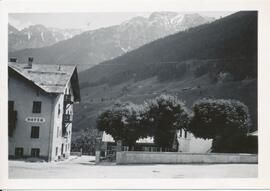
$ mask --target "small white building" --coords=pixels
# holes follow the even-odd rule
[[[177,137],[178,147],[178,152],[195,153],[207,153],[211,152],[212,144],[213,139],[207,139],[197,138],[191,133],[186,130],[177,130],[176,137]]]
[[[9,118],[8,122],[9,142],[8,148],[10,157],[20,158],[21,157],[35,157],[42,158],[48,161],[55,160],[68,157],[70,153],[71,145],[72,122],[73,110],[73,103],[80,101],[80,93],[77,70],[75,66],[43,65],[33,64],[33,58],[29,58],[28,63],[17,63],[15,59],[8,63],[8,112]]]
[[[212,139],[207,139],[197,138],[191,133],[185,130],[177,130],[173,146],[174,150],[178,152],[193,153],[207,153],[211,152],[212,144]],[[156,151],[160,151],[160,148],[155,145],[154,142],[154,138],[152,137],[148,137],[146,138],[141,138],[136,141],[137,149],[141,150],[142,151],[150,151],[154,152]],[[114,140],[112,136],[104,132],[103,131],[102,138],[102,142],[105,143],[107,149],[107,145],[116,145]]]

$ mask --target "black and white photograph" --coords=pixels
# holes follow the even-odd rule
[[[108,180],[113,179],[173,180],[198,179],[232,179],[250,180],[259,178],[259,171],[261,152],[259,145],[261,132],[258,110],[258,90],[259,37],[260,9],[211,9],[197,10],[164,8],[160,9],[129,11],[51,11],[9,11],[7,15],[6,79],[7,84],[6,111],[7,115],[6,134],[2,136],[7,139],[8,179],[13,181],[20,180],[36,180],[75,179],[79,180],[92,179]]]

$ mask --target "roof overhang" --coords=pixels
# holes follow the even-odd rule
[[[74,100],[76,102],[80,102],[81,98],[80,93],[79,81],[78,76],[77,67],[75,67],[72,75],[70,80],[71,82],[72,90],[73,88]]]
[[[41,91],[51,95],[55,95],[59,94],[64,93],[64,85],[63,88],[59,89],[56,91],[52,89],[45,88],[45,86],[43,86],[28,78],[21,72],[15,68],[9,65],[8,68],[9,75],[17,75],[20,79],[24,80],[33,87],[38,89],[41,90]],[[78,76],[77,68],[75,65],[70,76],[70,77],[65,83],[66,85],[69,81],[71,84],[71,86],[73,90],[74,100],[75,102],[79,102],[81,100],[80,93],[79,83]]]

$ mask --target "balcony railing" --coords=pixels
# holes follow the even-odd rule
[[[68,114],[63,114],[63,123],[72,123],[72,115]]]
[[[67,104],[72,104],[73,102],[71,98],[71,95],[69,94],[65,94],[64,97],[64,102]]]
[[[66,137],[68,137],[68,133],[66,129],[66,127],[64,127],[62,133],[62,137],[68,138]]]
[[[62,132],[62,137],[66,137],[67,135],[67,128],[63,123]]]

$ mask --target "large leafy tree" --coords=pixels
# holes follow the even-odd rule
[[[179,129],[185,129],[189,122],[189,113],[184,103],[180,101],[177,97],[169,95],[161,95],[153,99],[148,100],[145,105],[147,111],[147,119],[145,123],[144,123],[147,127],[149,135],[154,136],[154,141],[156,145],[165,148],[172,148],[172,146],[176,130]]]
[[[91,155],[95,154],[95,149],[96,143],[95,141],[97,136],[101,136],[99,135],[100,133],[96,128],[90,127],[86,129],[85,129],[80,132],[80,136],[76,137],[72,137],[71,150],[76,152],[81,150],[82,149],[83,154],[91,154]]]
[[[233,151],[233,147],[237,148],[237,141],[246,136],[246,134],[250,125],[250,119],[247,105],[235,100],[213,99],[203,99],[194,103],[193,108],[194,115],[189,126],[189,130],[197,137],[208,139],[214,139],[213,146],[213,151],[220,151],[224,152],[229,151]]]
[[[145,137],[146,135],[146,131],[141,124],[141,122],[143,119],[145,111],[143,107],[140,105],[136,105],[130,102],[126,102],[128,103],[118,103],[114,104],[111,108],[106,109],[105,111],[100,114],[97,120],[97,127],[100,131],[104,131],[108,134],[109,134],[113,137],[115,141],[121,140],[125,144],[131,147],[135,145],[136,141],[137,140],[141,137]]]

